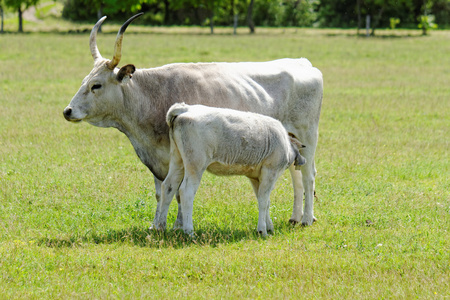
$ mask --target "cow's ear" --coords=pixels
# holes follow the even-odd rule
[[[132,74],[134,73],[136,69],[134,65],[130,64],[127,65],[122,67],[119,71],[116,78],[120,83],[125,83],[130,79],[132,78]]]

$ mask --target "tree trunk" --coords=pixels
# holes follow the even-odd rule
[[[214,34],[214,10],[212,7],[210,15],[210,33],[213,34]]]
[[[235,2],[234,0],[230,0],[230,15],[231,19],[233,19],[235,14],[236,14],[235,9]]]
[[[357,35],[358,37],[360,32],[361,26],[361,21],[362,23],[361,14],[361,0],[357,0],[357,12],[358,18],[357,31]]]
[[[100,3],[99,9],[97,11],[97,18],[98,20],[103,17],[102,7],[102,3]],[[98,29],[98,32],[102,32],[102,30],[101,25]]]
[[[375,36],[375,30],[378,26],[380,19],[381,21],[382,14],[384,10],[384,5],[379,11],[378,15],[377,16],[374,20],[372,29],[371,36]]]
[[[292,18],[291,20],[292,24],[290,25],[294,26],[297,26],[297,9],[301,1],[302,0],[298,0],[293,3]]]
[[[368,15],[366,15],[366,37],[369,37],[370,35],[370,25],[371,17],[368,13]]]
[[[0,12],[1,22],[0,33],[4,33],[4,12],[2,6],[0,6]]]
[[[19,24],[18,31],[19,33],[23,33],[23,21],[22,10],[20,6],[18,8],[18,14]]]
[[[169,0],[164,0],[164,25],[170,25],[172,21],[171,15],[170,6]]]
[[[251,0],[248,8],[247,17],[247,21],[250,31],[251,34],[255,33],[255,28],[253,20],[253,12],[254,0]]]
[[[427,35],[427,30],[426,26],[423,26],[422,29],[422,35],[425,36]]]

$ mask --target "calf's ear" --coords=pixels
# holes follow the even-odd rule
[[[125,83],[132,78],[132,74],[134,73],[136,69],[134,65],[130,64],[124,66],[118,71],[116,79],[121,83]]]

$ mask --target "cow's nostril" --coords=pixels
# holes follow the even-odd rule
[[[64,109],[64,112],[63,113],[65,117],[69,117],[71,115],[72,109],[68,107],[69,108]]]

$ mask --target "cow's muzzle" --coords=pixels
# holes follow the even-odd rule
[[[74,122],[78,122],[82,120],[74,118],[73,119],[72,112],[72,108],[68,107],[66,107],[63,112],[63,114],[66,120],[69,121]]]

